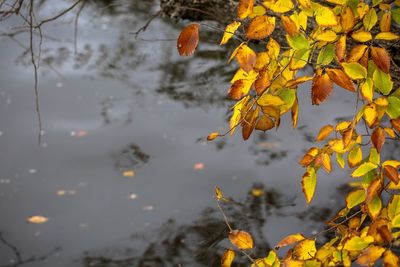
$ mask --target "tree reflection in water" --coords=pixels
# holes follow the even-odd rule
[[[102,267],[147,266],[155,267],[162,266],[220,266],[220,259],[225,249],[231,246],[227,238],[228,231],[221,214],[217,208],[208,207],[199,214],[199,218],[192,223],[180,225],[174,220],[170,219],[152,233],[146,234],[134,234],[131,241],[144,243],[143,250],[139,252],[128,249],[111,255],[104,255],[108,253],[86,253],[82,260],[84,267]],[[284,217],[293,216],[318,229],[324,229],[324,220],[337,212],[337,206],[325,207],[315,207],[309,208],[303,212],[291,212],[291,207],[296,206],[295,199],[285,199],[284,195],[272,189],[266,189],[263,184],[254,184],[243,201],[233,201],[223,204],[223,208],[233,228],[245,230],[252,234],[256,246],[251,253],[254,257],[259,257],[265,254],[271,247],[268,238],[263,230],[267,227],[268,218],[272,216]],[[248,259],[238,253],[233,266],[248,266]],[[349,186],[342,186],[332,195],[339,200],[349,190]],[[329,237],[331,233],[327,232],[319,237],[320,242]],[[255,193],[255,189],[264,193],[260,197]]]

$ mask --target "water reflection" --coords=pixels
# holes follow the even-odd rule
[[[149,155],[142,151],[140,147],[136,144],[133,143],[128,145],[118,153],[114,154],[112,154],[112,158],[113,158],[115,163],[114,165],[116,170],[122,170],[131,169],[143,164],[145,164],[149,161],[150,157]]]

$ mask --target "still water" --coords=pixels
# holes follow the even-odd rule
[[[13,39],[3,35],[0,43],[0,230],[2,237],[0,244],[0,266],[14,266],[19,252],[27,267],[50,266],[102,266],[218,266],[224,248],[229,247],[226,237],[227,230],[213,198],[215,185],[221,187],[225,195],[232,197],[235,201],[225,206],[228,218],[235,227],[248,231],[255,237],[256,248],[253,255],[260,257],[286,234],[301,232],[309,235],[324,228],[323,222],[342,205],[347,171],[336,170],[328,176],[320,173],[314,202],[307,207],[301,191],[300,179],[303,171],[296,162],[312,144],[314,135],[321,126],[353,113],[354,98],[347,91],[336,88],[331,98],[320,106],[311,106],[309,85],[299,89],[300,105],[299,128],[293,131],[288,117],[283,120],[279,129],[265,133],[256,133],[246,142],[241,140],[240,133],[210,143],[203,140],[211,131],[226,131],[230,103],[225,97],[235,65],[227,66],[226,61],[233,47],[222,48],[218,46],[220,35],[202,26],[202,41],[197,53],[192,58],[179,58],[174,41],[182,25],[160,18],[154,20],[145,32],[135,39],[134,33],[159,8],[157,1],[92,1],[80,13],[76,55],[74,51],[74,11],[54,22],[45,25],[39,76],[40,107],[44,132],[41,145],[37,143],[38,131],[33,84],[33,70],[23,46],[27,44],[28,34],[18,34]],[[70,5],[69,1],[44,1],[38,13],[39,17],[47,17]],[[27,219],[37,214],[49,219],[43,224],[28,223]],[[10,19],[0,27],[3,33],[22,21]],[[262,196],[253,196],[251,190],[255,187],[263,190]]]

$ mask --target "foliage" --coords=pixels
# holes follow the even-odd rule
[[[296,128],[299,112],[297,90],[299,85],[311,80],[311,100],[313,105],[320,105],[332,94],[335,84],[348,91],[349,96],[354,96],[355,111],[351,120],[340,121],[335,125],[324,125],[315,139],[323,145],[311,147],[298,163],[306,169],[301,182],[307,204],[312,201],[317,183],[318,172],[322,169],[329,174],[332,170],[332,158],[336,159],[339,166],[345,169],[346,162],[351,171],[353,189],[345,198],[346,207],[327,222],[329,231],[335,231],[334,238],[317,247],[316,242],[318,235],[307,237],[299,233],[289,235],[281,240],[264,258],[254,259],[247,253],[253,246],[253,240],[250,234],[242,230],[232,230],[219,203],[229,200],[223,196],[220,189],[216,187],[216,199],[230,231],[229,238],[236,250],[246,255],[254,266],[349,266],[353,263],[363,266],[371,266],[379,260],[386,266],[399,266],[399,259],[393,249],[399,245],[400,225],[399,161],[394,159],[380,161],[385,141],[398,142],[400,138],[400,88],[395,89],[392,79],[399,68],[393,61],[387,47],[400,39],[396,30],[399,26],[400,0],[390,1],[374,0],[370,3],[354,0],[327,0],[322,3],[309,0],[270,0],[266,1],[240,0],[237,9],[238,19],[227,25],[221,41],[222,46],[234,37],[241,42],[232,53],[229,62],[236,58],[239,67],[232,79],[228,97],[237,102],[233,105],[229,129],[226,133],[213,132],[208,137],[209,142],[219,137],[234,133],[237,128],[241,128],[243,139],[248,139],[254,130],[266,131],[279,127],[282,116],[290,112],[293,127]],[[184,29],[178,39],[178,50],[181,55],[191,55],[198,45],[200,24],[191,24]],[[235,256],[235,250],[229,248],[222,257],[222,266],[230,266]],[[284,28],[285,40],[274,39],[274,32],[278,26]],[[284,256],[278,258],[277,249],[292,246]],[[313,76],[304,75],[306,66],[313,68]]]

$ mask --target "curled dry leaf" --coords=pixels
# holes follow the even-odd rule
[[[177,47],[178,51],[181,56],[189,56],[193,54],[199,42],[199,24],[190,24],[183,29],[178,38],[177,43]]]
[[[246,33],[246,37],[250,39],[260,40],[265,38],[267,37],[274,31],[275,27],[275,23],[276,21],[275,17],[261,16],[256,16],[250,23],[247,29]]]
[[[377,127],[373,132],[371,136],[371,140],[374,147],[377,149],[377,150],[379,154],[385,142],[385,136],[384,131],[381,127]]]
[[[240,230],[232,230],[229,234],[229,239],[233,245],[234,245],[239,249],[245,250],[248,249],[252,249],[253,247],[253,240],[250,234],[244,231]]]
[[[379,69],[386,73],[389,73],[390,67],[390,56],[386,50],[385,48],[376,47],[372,47],[371,50],[371,55],[374,62]]]
[[[314,105],[318,105],[324,101],[331,93],[333,88],[333,84],[328,75],[326,74],[322,74],[324,75],[318,75],[314,76],[313,80],[311,93],[312,99],[312,104]]]

